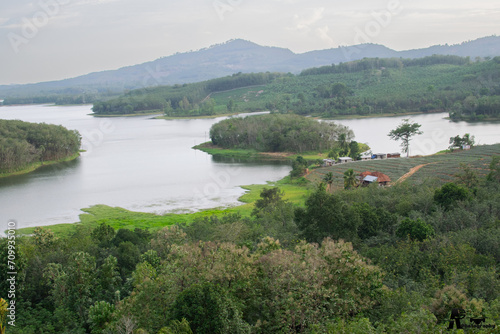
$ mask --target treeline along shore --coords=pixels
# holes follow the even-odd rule
[[[366,58],[361,60],[308,69],[296,75],[289,73],[238,73],[231,76],[191,84],[175,85],[132,90],[118,97],[94,103],[93,110],[96,115],[139,114],[157,112],[169,117],[194,117],[232,113],[240,111],[270,111],[320,116],[326,118],[362,116],[372,116],[434,112],[448,112],[453,120],[481,121],[498,120],[500,113],[500,57],[472,60],[468,57],[434,55],[419,59],[383,58]]]
[[[81,144],[81,135],[76,131],[67,129],[62,126],[45,124],[46,123],[32,123],[16,120],[0,120],[0,177],[15,174],[19,174],[31,171],[42,165],[70,159],[78,156]]]

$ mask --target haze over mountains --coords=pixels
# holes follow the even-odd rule
[[[11,96],[21,96],[60,93],[74,94],[86,92],[95,93],[108,91],[119,93],[125,90],[153,86],[188,83],[201,81],[229,75],[240,72],[246,73],[255,72],[284,72],[299,73],[303,69],[351,61],[368,57],[391,58],[389,57],[419,58],[435,54],[446,55],[468,56],[473,59],[477,57],[492,57],[500,55],[500,36],[491,36],[455,45],[438,45],[422,49],[402,51],[396,51],[381,45],[373,44],[367,44],[323,50],[314,51],[298,54],[284,48],[261,46],[249,41],[237,39],[196,51],[181,53],[140,64],[113,70],[92,73],[74,78],[64,80],[22,85],[6,85],[0,86],[0,99]]]

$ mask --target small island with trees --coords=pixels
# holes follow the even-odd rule
[[[234,117],[223,120],[213,125],[210,131],[210,141],[193,147],[213,155],[234,156],[245,158],[287,159],[293,160],[293,167],[292,176],[303,175],[307,166],[312,164],[321,165],[325,157],[334,158],[341,156],[352,156],[355,160],[359,158],[360,153],[369,149],[368,145],[359,143],[353,140],[354,134],[349,128],[333,122],[319,122],[313,118],[290,114],[267,114],[242,117]]]

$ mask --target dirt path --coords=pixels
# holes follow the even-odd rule
[[[396,184],[404,181],[415,173],[420,169],[425,166],[429,164],[429,163],[425,164],[418,165],[410,169],[410,171],[405,174],[395,182]]]
[[[201,104],[205,102],[206,101],[211,97],[212,93],[211,93],[203,99],[200,103]]]

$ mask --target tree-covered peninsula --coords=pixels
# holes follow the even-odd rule
[[[94,103],[92,110],[97,115],[110,115],[139,114],[155,112],[162,113],[166,116],[197,116],[212,115],[216,114],[216,102],[210,97],[213,93],[245,87],[268,84],[284,74],[277,73],[268,73],[258,73],[244,74],[240,73],[229,76],[197,83],[178,85],[156,87],[133,90],[120,97],[106,101],[98,102]],[[231,113],[234,106],[229,104],[222,107],[223,111],[229,110]]]
[[[78,154],[81,144],[81,135],[76,131],[67,129],[62,126],[45,124],[46,123],[32,123],[16,120],[0,120],[0,176],[18,172],[29,171],[46,163],[50,163],[67,159]]]
[[[243,118],[229,118],[213,125],[210,131],[210,138],[213,144],[219,147],[227,149],[253,149],[260,152],[291,152],[300,153],[310,151],[326,151],[330,150],[342,134],[352,137],[352,131],[346,127],[333,123],[318,122],[316,119],[295,115],[270,114],[266,115],[251,116]]]

